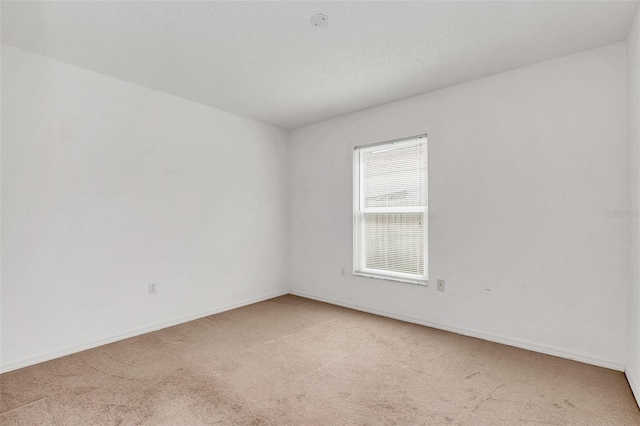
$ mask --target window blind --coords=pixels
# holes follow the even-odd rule
[[[424,269],[423,257],[424,247],[422,213],[375,213],[364,215],[364,229],[366,249],[366,268],[371,269],[404,273],[419,275],[423,275]]]
[[[363,186],[365,202],[365,207],[390,207],[413,206],[427,206],[427,189],[428,185],[427,170],[427,152],[426,143],[417,142],[395,148],[383,147],[369,151],[363,151],[362,166],[364,170]]]
[[[355,272],[419,281],[425,281],[427,276],[427,253],[428,157],[426,136],[367,147],[356,148],[355,174],[357,182],[355,189]]]

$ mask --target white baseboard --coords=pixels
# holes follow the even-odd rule
[[[196,314],[187,316],[131,331],[86,343],[47,353],[41,355],[0,366],[0,373],[4,373],[61,357],[129,338],[166,328],[237,308],[288,294],[288,290],[242,301]]]
[[[111,343],[180,324],[280,296],[290,293],[294,295],[386,317],[439,329],[459,334],[559,357],[619,371],[625,371],[624,364],[566,351],[559,349],[499,336],[470,329],[461,328],[396,314],[330,299],[304,292],[292,291],[279,292],[220,307],[207,311],[116,335],[86,343],[47,353],[27,359],[0,366],[0,373],[4,373]],[[633,374],[627,371],[627,378],[634,394],[640,404],[640,388]]]
[[[631,389],[634,396],[639,407],[640,407],[640,384],[637,380],[637,372],[627,369],[625,372],[626,377]]]
[[[487,333],[476,330],[457,327],[396,314],[349,303],[345,303],[308,293],[292,290],[290,293],[294,295],[348,308],[394,319],[426,326],[463,335],[532,351],[602,367],[623,372],[625,371],[625,364],[598,358],[583,354],[570,352],[560,349]]]

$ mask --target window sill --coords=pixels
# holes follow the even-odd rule
[[[353,275],[355,276],[378,279],[388,281],[392,281],[399,282],[416,285],[424,286],[428,286],[428,280],[421,280],[396,277],[385,275],[379,275],[363,272],[355,272],[354,270]]]

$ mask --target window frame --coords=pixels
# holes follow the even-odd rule
[[[361,166],[364,153],[384,145],[395,146],[393,149],[412,144],[417,140],[423,140],[427,145],[427,156],[429,151],[427,133],[415,136],[354,147],[353,162],[353,275],[427,286],[428,284],[429,267],[428,258],[429,251],[428,239],[429,231],[428,206],[386,207],[365,207],[364,192],[360,186],[363,181],[364,168]],[[422,213],[424,226],[423,230],[423,263],[424,267],[423,275],[411,274],[385,270],[366,268],[366,249],[364,228],[365,224],[364,215],[370,213]],[[429,182],[428,178],[429,168],[427,163],[427,200],[429,192],[428,186]]]

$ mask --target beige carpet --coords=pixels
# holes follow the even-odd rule
[[[324,304],[292,296],[285,296],[1,375],[0,425],[203,425],[207,424],[276,425],[590,425],[640,425],[640,413],[622,373]]]

